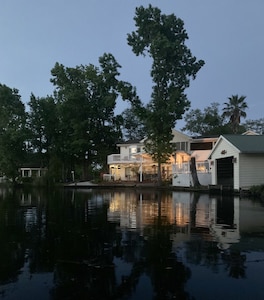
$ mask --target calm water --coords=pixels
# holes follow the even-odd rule
[[[264,203],[247,199],[215,197],[176,192],[161,193],[151,191],[65,190],[38,191],[0,190],[0,299],[97,299],[126,299],[130,300],[189,299],[214,300],[221,299],[264,299]]]

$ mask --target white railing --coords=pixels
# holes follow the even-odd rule
[[[190,173],[190,162],[186,162],[184,163],[177,163],[172,165],[172,172],[173,174]],[[196,168],[198,173],[209,173],[210,171],[210,169],[209,162],[207,161],[203,162],[197,162],[196,164]]]
[[[140,157],[130,156],[122,156],[119,154],[111,154],[113,155],[108,155],[107,159],[107,163],[109,164],[120,163],[133,163],[137,162],[140,163],[141,159]]]

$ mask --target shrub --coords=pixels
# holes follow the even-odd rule
[[[250,191],[250,195],[254,197],[264,199],[264,184],[260,185],[256,186],[256,185],[251,187],[249,191]]]

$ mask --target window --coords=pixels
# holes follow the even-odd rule
[[[176,144],[175,142],[176,150],[179,150],[187,152],[188,150],[188,142],[176,142]]]
[[[206,143],[200,142],[200,143],[198,142],[196,143],[191,143],[191,151],[198,150],[211,150],[213,146],[212,142],[204,142]]]

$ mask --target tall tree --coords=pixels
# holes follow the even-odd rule
[[[65,67],[57,62],[51,72],[53,77],[51,81],[56,87],[55,97],[60,118],[61,152],[61,157],[64,157],[64,162],[66,169],[66,173],[77,168],[82,168],[82,179],[88,178],[88,171],[93,170],[99,166],[102,168],[107,164],[105,159],[108,154],[112,153],[116,146],[116,141],[121,138],[120,119],[114,112],[116,106],[116,102],[120,94],[120,90],[123,86],[118,79],[120,66],[112,54],[104,54],[99,60],[100,68],[93,65],[84,66],[83,65],[72,68]]]
[[[28,120],[30,131],[30,143],[33,153],[37,156],[37,160],[40,166],[48,166],[49,160],[51,153],[55,150],[56,146],[56,141],[58,134],[58,128],[59,120],[57,112],[57,108],[53,97],[49,96],[40,98],[34,96],[32,93],[28,104],[30,109],[28,116]]]
[[[4,174],[14,182],[16,178],[19,174],[19,168],[23,163],[26,151],[26,145],[25,143],[27,135],[26,126],[26,115],[25,108],[17,89],[12,89],[6,86],[7,85],[0,84],[0,171]]]
[[[240,125],[241,117],[246,118],[246,114],[245,110],[249,107],[248,106],[245,100],[247,96],[243,96],[233,95],[227,99],[230,101],[224,103],[223,114],[224,117],[228,117],[232,130],[233,133],[238,133],[239,125]]]
[[[174,150],[171,144],[172,136],[172,128],[174,128],[177,120],[182,118],[183,114],[190,105],[184,90],[189,87],[191,78],[195,79],[197,73],[204,64],[202,60],[197,61],[196,57],[192,56],[190,49],[184,44],[188,36],[184,28],[184,22],[173,14],[167,15],[161,14],[161,10],[150,5],[146,8],[142,6],[136,8],[136,13],[134,18],[137,29],[127,36],[128,44],[132,47],[132,51],[137,55],[148,55],[152,60],[151,76],[153,83],[151,99],[147,105],[140,104],[138,100],[134,102],[137,106],[138,115],[146,127],[147,137],[145,146],[146,150],[158,164],[158,181],[161,182],[161,164],[165,162]]]

